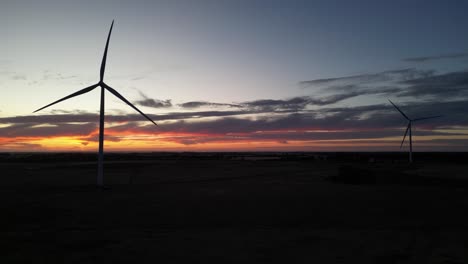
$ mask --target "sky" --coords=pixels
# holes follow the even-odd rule
[[[410,118],[443,115],[439,118],[413,122],[414,151],[468,151],[468,35],[465,29],[468,24],[468,1],[294,1],[256,0],[132,1],[17,1],[4,0],[0,5],[0,152],[73,151],[97,151],[100,88],[67,100],[35,113],[33,111],[99,81],[99,69],[110,24],[115,20],[109,47],[104,81],[158,123],[157,127],[110,93],[106,93],[105,149],[109,151],[398,151],[408,122],[387,100],[393,100]],[[401,151],[406,151],[408,147],[405,142]]]

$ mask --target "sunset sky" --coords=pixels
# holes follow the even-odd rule
[[[229,1],[145,1],[23,1],[3,0],[0,7],[0,151],[97,151],[99,89],[63,102],[33,114],[34,110],[99,81],[99,69],[110,24],[115,19],[108,54],[105,81],[158,123],[156,127],[110,93],[106,94],[105,149],[111,151],[398,151],[407,123],[386,99],[393,100],[411,118],[439,115],[444,117],[414,123],[414,151],[468,151],[468,23],[468,1],[252,1],[235,0]]]

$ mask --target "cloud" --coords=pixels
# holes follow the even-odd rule
[[[342,140],[365,140],[374,139],[376,140],[388,137],[401,137],[403,133],[402,126],[398,125],[382,128],[370,127],[364,130],[361,126],[353,131],[353,126],[343,128],[337,123],[324,122],[325,126],[322,124],[318,125],[313,115],[296,114],[292,114],[287,116],[273,120],[263,119],[252,120],[235,118],[231,118],[188,124],[185,122],[179,122],[171,124],[167,129],[171,131],[178,132],[185,136],[178,135],[168,140],[186,145],[201,144],[211,142],[237,142],[270,141],[286,143],[293,141],[303,141]],[[415,126],[415,130],[418,136],[441,136],[454,135],[450,133],[429,130],[419,126]],[[357,119],[352,122],[362,122]]]
[[[310,97],[294,97],[294,98],[283,100],[266,99],[247,102],[244,102],[241,104],[252,109],[257,109],[265,111],[272,111],[286,109],[299,110],[304,108],[310,101]]]
[[[287,110],[283,111],[264,111],[264,107],[259,111],[248,109],[233,111],[208,111],[186,112],[175,112],[157,115],[148,115],[156,121],[190,121],[189,126],[196,126],[194,122],[208,118],[222,119],[229,120],[222,126],[226,127],[237,126],[235,119],[245,119],[252,116],[259,122],[267,122],[285,116],[297,117],[290,120],[295,126],[286,126],[282,128],[299,127],[304,124],[328,128],[349,127],[353,129],[360,125],[365,124],[370,127],[377,127],[401,124],[401,118],[389,103],[361,106],[339,107],[323,107],[319,109],[294,111]],[[460,101],[420,102],[415,101],[404,103],[394,102],[411,117],[434,115],[445,115],[442,119],[435,122],[440,125],[468,125],[468,119],[468,100],[458,100]],[[67,123],[88,123],[97,124],[99,118],[98,114],[84,113],[78,111],[73,114],[52,114],[6,117],[0,117],[0,124],[9,125],[23,124],[29,126],[36,126],[46,124],[58,126]],[[106,122],[120,123],[137,122],[146,122],[145,118],[138,114],[120,115],[111,114],[106,116]],[[255,120],[251,120],[247,123],[253,124]],[[228,121],[235,122],[230,126]],[[274,101],[275,105],[282,103]],[[264,106],[266,102],[258,104]],[[275,130],[283,127],[274,127]],[[311,121],[305,123],[305,119]],[[242,122],[241,127],[246,124]],[[299,104],[302,100],[297,100]]]
[[[204,106],[221,107],[229,107],[243,109],[243,111],[239,114],[254,113],[279,112],[283,113],[288,112],[295,112],[304,109],[309,105],[323,106],[332,104],[358,95],[353,93],[347,94],[340,94],[328,96],[320,98],[314,98],[309,96],[295,97],[287,99],[264,99],[244,102],[236,104],[217,103],[202,101],[196,101],[179,104],[182,108],[199,108]]]
[[[52,114],[34,115],[7,117],[0,117],[0,124],[15,124],[19,123],[40,125],[38,124],[57,124],[73,122],[74,123],[78,123],[99,122],[99,115],[90,113],[77,113],[75,114],[62,114],[58,115]],[[158,115],[146,114],[152,119],[156,121],[174,120],[209,117],[222,117],[240,115],[251,114],[255,112],[241,111],[201,111],[197,112],[176,112]],[[106,115],[105,122],[148,122],[145,118],[139,114],[118,115],[114,114]]]
[[[183,108],[199,108],[204,106],[223,107],[221,106],[230,107],[244,109],[244,111],[256,113],[267,112],[271,112],[275,111],[286,112],[290,111],[292,112],[300,110],[306,108],[307,105],[317,105],[321,106],[335,103],[353,96],[355,96],[347,94],[345,95],[334,95],[326,97],[320,98],[313,98],[309,96],[295,97],[287,99],[264,99],[244,102],[236,104],[217,103],[202,101],[196,101],[183,103],[179,105]]]
[[[314,88],[328,87],[353,85],[362,84],[374,83],[389,82],[402,81],[425,77],[433,75],[435,71],[429,70],[419,70],[412,68],[407,68],[409,69],[393,70],[380,72],[376,73],[364,74],[348,76],[333,78],[317,79],[305,81],[302,81],[299,83],[302,87],[307,88],[311,87]]]
[[[454,53],[452,54],[447,54],[434,56],[416,57],[406,58],[402,60],[404,61],[411,62],[415,62],[422,63],[427,62],[440,60],[447,59],[453,59],[466,58],[468,57],[468,53]]]
[[[27,77],[25,75],[21,74],[15,74],[11,76],[11,79],[14,80],[27,80]]]
[[[211,107],[235,107],[240,108],[243,106],[236,104],[218,103],[203,101],[190,101],[192,102],[188,102],[180,104],[179,105],[180,107],[185,108],[198,108],[206,106]]]
[[[87,111],[77,109],[71,110],[53,109],[49,111],[49,112],[54,115],[69,114],[88,114],[92,115],[93,114]]]
[[[19,140],[13,139],[15,140],[10,140],[3,142],[0,146],[0,151],[10,151],[23,150],[32,151],[37,150],[41,150],[42,146],[41,144],[31,143],[25,142],[21,142],[21,140]]]
[[[145,138],[157,135],[158,140],[164,140],[186,145],[202,144],[212,142],[253,142],[268,141],[288,147],[299,142],[321,141],[338,142],[358,140],[367,144],[388,144],[383,138],[395,137],[400,141],[407,121],[382,97],[382,104],[341,106],[339,102],[355,97],[373,95],[396,98],[395,102],[411,118],[443,114],[443,118],[417,122],[414,128],[417,136],[449,136],[456,135],[468,127],[468,71],[438,73],[431,70],[403,69],[374,73],[305,81],[300,83],[304,87],[318,89],[321,96],[299,96],[281,99],[273,99],[267,98],[237,103],[219,103],[208,101],[190,101],[177,105],[183,110],[156,115],[147,115],[155,121],[161,121],[159,128],[148,125],[147,121],[139,114],[126,114],[116,111],[106,116],[106,140],[119,141],[130,135],[145,135]],[[77,136],[84,144],[97,140],[97,126],[99,118],[97,114],[78,110],[68,111],[55,109],[51,114],[10,117],[0,117],[0,141],[23,137]],[[171,100],[161,100],[153,99],[140,92],[141,99],[134,104],[156,108],[172,107]],[[442,139],[436,144],[457,145],[452,142],[463,142],[463,136],[451,139]],[[217,111],[200,111],[218,107]]]
[[[145,135],[145,140],[153,134],[157,139],[189,146],[198,144],[232,142],[270,142],[289,146],[302,142],[330,142],[326,144],[349,144],[348,141],[358,141],[362,144],[387,144],[394,141],[397,148],[407,122],[389,103],[363,106],[337,107],[324,107],[313,110],[304,109],[297,112],[286,111],[272,115],[267,112],[256,114],[247,109],[240,111],[202,111],[189,113],[177,112],[155,116],[155,120],[170,120],[170,122],[160,123],[159,129],[149,124],[139,115],[108,115],[105,120],[113,124],[106,126],[106,140],[119,142],[129,135]],[[97,141],[98,114],[76,113],[72,114],[25,116],[20,117],[0,118],[0,136],[0,140],[33,137],[73,136],[84,144]],[[416,117],[441,114],[445,117],[415,123],[414,130],[416,136],[450,136],[457,135],[462,127],[468,127],[468,118],[465,114],[468,110],[468,100],[459,101],[418,103],[414,102],[398,104],[410,117]],[[256,102],[263,110],[265,105],[281,105],[285,102],[300,104],[305,100],[280,100]],[[463,137],[437,142],[446,146],[456,145]],[[392,141],[382,139],[390,137],[397,137]],[[424,138],[418,138],[419,144],[426,139]]]
[[[135,104],[138,105],[155,108],[164,108],[171,107],[172,105],[171,100],[159,100],[150,98],[144,94],[140,91],[139,92],[139,93],[142,98],[141,100],[134,101]]]
[[[70,75],[66,76],[62,75],[62,73],[53,72],[49,70],[45,70],[43,71],[42,80],[51,80],[49,79],[57,80],[61,80],[72,79],[78,77],[75,75]]]
[[[463,98],[468,98],[468,71],[450,72],[437,74],[435,71],[425,70],[405,69],[394,71],[385,71],[380,73],[359,75],[326,79],[320,79],[301,82],[301,84],[310,87],[318,88],[322,93],[331,93],[332,95],[323,98],[317,102],[311,101],[310,104],[325,105],[338,102],[344,99],[365,95],[381,95],[387,97],[398,97],[417,98],[420,100],[442,100],[446,101],[455,100],[459,100]],[[332,100],[335,96],[337,100]]]
[[[353,93],[346,94],[338,94],[319,98],[309,97],[311,96],[296,97],[289,99],[282,100],[266,99],[247,102],[243,102],[242,105],[246,107],[251,109],[256,110],[263,112],[273,112],[277,111],[288,112],[293,112],[305,109],[309,105],[323,106],[333,104],[357,95]]]
[[[58,73],[57,75],[57,79],[63,80],[68,79],[76,78],[77,77],[76,75],[64,76],[62,74]]]
[[[289,99],[280,100],[268,99],[259,100],[240,103],[245,107],[252,110],[257,110],[257,112],[273,112],[277,111],[286,112],[293,112],[305,109],[309,106],[326,106],[331,105],[350,98],[360,96],[360,95],[386,93],[395,91],[399,91],[398,89],[388,88],[377,90],[364,90],[358,87],[350,86],[335,88],[337,90],[342,89],[344,90],[339,93],[321,97],[314,97],[308,96],[296,97]]]
[[[205,106],[210,106],[215,107],[222,106],[242,108],[247,111],[262,112],[271,112],[275,111],[288,112],[293,112],[305,109],[309,106],[326,106],[335,104],[344,100],[360,96],[367,95],[397,96],[401,97],[406,96],[415,96],[420,88],[416,86],[416,80],[431,80],[437,78],[442,79],[447,78],[444,74],[436,75],[435,71],[431,70],[419,70],[412,68],[407,69],[393,70],[375,73],[323,79],[318,79],[299,82],[305,88],[317,88],[322,90],[325,95],[320,97],[314,96],[303,96],[286,99],[262,99],[234,104],[215,103],[206,101],[196,101],[179,104],[181,108],[199,108]],[[441,92],[434,90],[434,94]],[[431,93],[426,89],[427,94]],[[447,82],[447,87],[451,84]],[[458,87],[454,90],[460,90]]]
[[[28,123],[17,123],[9,126],[0,128],[0,133],[1,137],[7,137],[11,138],[16,137],[39,137],[62,136],[79,136],[91,134],[92,132],[96,131],[97,127],[97,123],[83,123],[79,124],[73,123],[62,123],[59,125],[50,125],[42,124],[40,125]]]
[[[317,106],[321,107],[335,104],[344,100],[360,96],[371,95],[379,95],[385,97],[407,97],[411,98],[420,97],[425,100],[438,98],[440,96],[446,96],[441,99],[445,101],[462,99],[458,96],[468,97],[468,89],[464,88],[468,85],[468,72],[453,72],[437,74],[432,70],[419,70],[411,68],[407,69],[395,70],[374,73],[324,79],[318,79],[300,82],[303,87],[312,87],[320,89],[324,95],[319,97],[315,96],[300,96],[287,99],[262,99],[237,103],[219,103],[207,101],[192,101],[178,104],[179,108],[192,109],[206,107],[227,107],[242,109],[242,112],[238,114],[278,112],[283,113],[302,111],[306,109],[310,106]],[[165,101],[151,99],[140,92],[143,99],[135,102],[137,104],[158,108],[172,106],[170,99]],[[191,114],[182,114],[187,117],[200,115],[200,112],[195,112]],[[206,113],[211,112],[203,112],[201,116]]]
[[[403,81],[407,86],[396,95],[400,97],[407,96],[415,97],[424,96],[435,97],[440,100],[444,100],[454,98],[459,98],[460,96],[467,97],[468,95],[468,71],[463,71],[459,72],[451,72],[443,74],[424,77]]]

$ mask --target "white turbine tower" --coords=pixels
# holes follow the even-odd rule
[[[388,99],[391,104],[399,111],[406,120],[408,120],[408,124],[403,139],[401,143],[400,148],[401,149],[408,133],[409,130],[409,147],[410,145],[409,152],[409,162],[411,163],[413,162],[412,153],[412,122],[440,117],[442,116],[438,115],[440,116],[432,116],[419,118],[413,119],[409,118],[406,114],[395,105],[392,101]]]
[[[85,88],[65,97],[43,107],[33,112],[34,113],[60,102],[73,97],[89,92],[99,86],[101,87],[100,107],[99,140],[98,172],[97,181],[97,187],[104,187],[103,180],[103,165],[104,133],[104,91],[107,90],[108,91],[127,104],[138,112],[154,124],[157,125],[153,120],[146,115],[135,106],[131,103],[114,89],[107,85],[104,81],[104,74],[105,70],[108,47],[111,34],[114,22],[112,21],[105,48],[100,70],[100,78],[99,82],[95,84]]]

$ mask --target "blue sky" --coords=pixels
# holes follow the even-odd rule
[[[55,100],[98,81],[99,68],[106,37],[111,21],[116,19],[109,48],[105,82],[117,89],[132,102],[143,102],[140,106],[143,111],[151,115],[165,115],[195,111],[201,119],[171,120],[196,123],[215,121],[199,112],[240,110],[231,105],[243,106],[242,111],[256,110],[248,115],[231,117],[251,121],[278,115],[286,107],[277,100],[287,101],[296,98],[307,99],[294,108],[296,114],[328,108],[350,108],[388,104],[387,97],[405,105],[426,104],[427,108],[422,112],[430,112],[430,102],[463,101],[467,83],[465,79],[468,63],[468,37],[466,33],[468,2],[464,1],[3,1],[0,10],[0,34],[4,40],[0,44],[0,116],[3,128],[17,124],[10,117],[31,115],[32,111]],[[75,113],[97,113],[99,94],[97,90],[45,110],[42,114]],[[448,74],[462,72],[453,83],[445,84],[448,94],[435,87],[430,95],[409,81],[428,77],[453,78]],[[107,113],[111,115],[133,114],[132,109],[109,95],[106,99]],[[437,121],[440,128],[467,126],[462,119],[445,123]],[[206,102],[202,107],[182,107],[186,102]],[[259,114],[258,102],[274,104]],[[338,87],[336,82],[314,82],[315,79],[339,78]],[[341,100],[329,100],[334,96],[355,93]],[[368,78],[370,73],[380,77],[363,82],[362,77]],[[417,90],[402,96],[407,89]],[[353,79],[342,79],[349,76],[361,76]],[[382,93],[371,89],[386,89]],[[315,127],[312,122],[305,126]],[[314,112],[318,116],[326,114]]]

